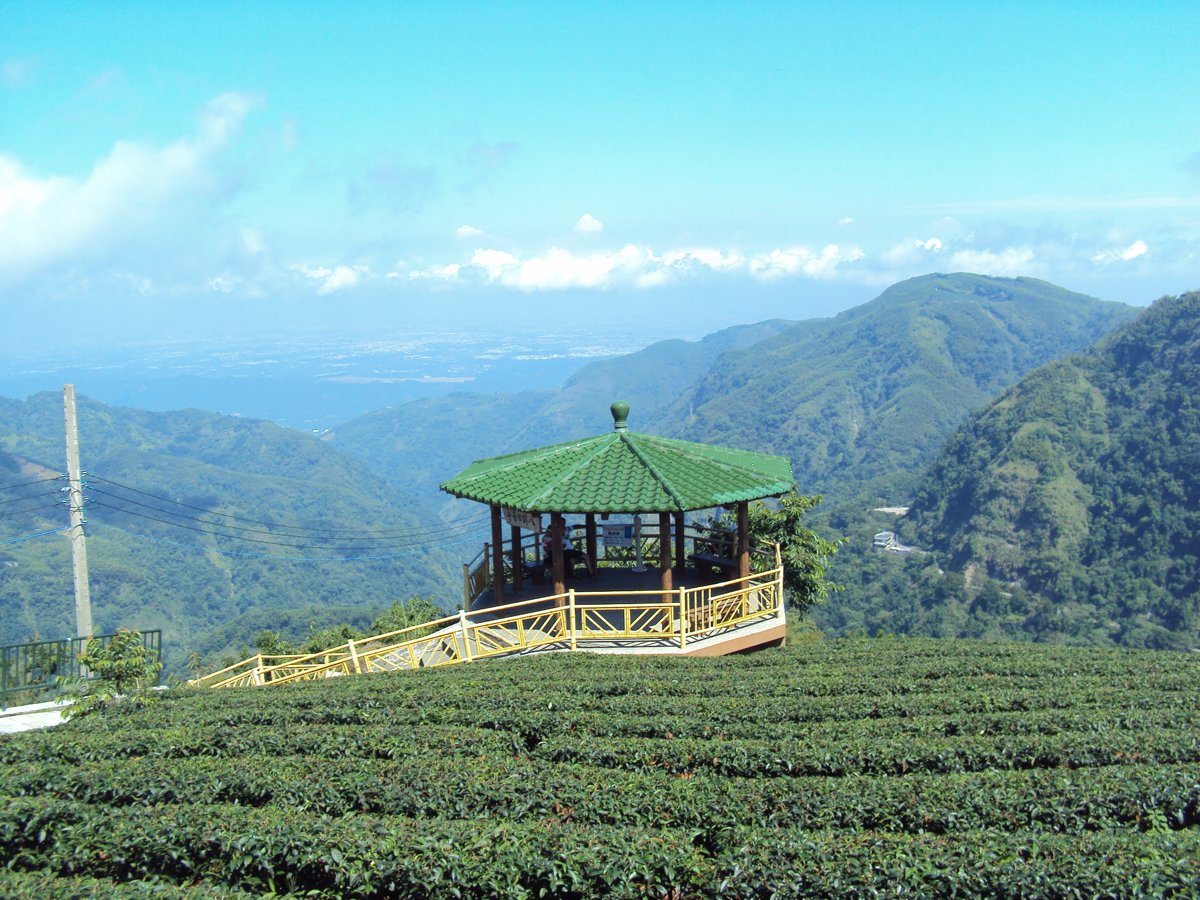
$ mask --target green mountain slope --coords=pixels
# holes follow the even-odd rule
[[[337,606],[379,611],[395,599],[431,593],[447,604],[455,601],[457,554],[441,548],[455,536],[367,467],[306,434],[267,423],[192,410],[156,414],[79,399],[80,454],[89,477],[88,522],[93,614],[98,631],[123,626],[163,629],[169,665],[178,670],[192,649],[209,645],[205,635],[235,617],[255,610]],[[0,643],[67,635],[74,630],[70,554],[65,537],[54,535],[0,547]],[[28,473],[64,471],[62,396],[46,392],[23,402],[0,397],[0,448]],[[0,540],[65,525],[67,510],[55,505],[57,482],[9,490],[2,496],[32,498],[0,507]],[[31,479],[12,469],[0,471],[0,488]]]
[[[1200,340],[1200,293],[1160,299],[1137,319],[1089,351],[1051,364],[1029,375],[988,408],[972,417],[953,437],[922,482],[911,511],[909,528],[915,540],[940,552],[954,569],[1018,584],[1060,607],[1071,606],[1075,628],[1130,644],[1200,645]]]
[[[787,329],[794,323],[773,320],[721,330],[698,341],[669,340],[658,342],[632,354],[585,365],[558,390],[512,394],[462,393],[408,403],[358,417],[325,436],[340,449],[397,478],[429,504],[438,501],[437,484],[454,475],[474,459],[601,433],[613,427],[608,408],[615,399],[625,399],[636,412],[637,429],[656,433],[663,410],[704,375],[722,352],[751,345]]]
[[[959,274],[923,276],[893,286],[874,300],[829,319],[802,322],[786,332],[721,357],[706,376],[672,406],[664,425],[671,435],[781,454],[791,457],[803,492],[822,493],[831,501],[902,502],[908,495],[919,471],[968,412],[984,404],[1032,368],[1086,345],[1134,316],[1133,308],[1077,294],[1034,279],[1009,279]]]

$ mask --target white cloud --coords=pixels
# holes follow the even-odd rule
[[[121,249],[141,254],[144,241],[157,237],[165,223],[179,218],[179,209],[189,202],[218,192],[211,170],[256,101],[246,95],[231,93],[217,96],[201,110],[196,135],[159,148],[132,142],[117,142],[106,158],[99,160],[84,180],[59,176],[40,177],[27,171],[16,158],[0,155],[0,275],[13,279],[45,267]]]
[[[233,292],[241,283],[241,279],[233,276],[223,275],[210,279],[208,283],[208,287],[215,292],[228,294]]]
[[[315,267],[311,268],[301,264],[291,265],[290,269],[320,283],[317,291],[318,295],[327,295],[340,290],[357,286],[362,280],[363,275],[369,271],[367,267],[358,265],[353,266],[339,265],[331,269],[327,267]]]
[[[743,267],[745,263],[745,258],[735,251],[726,252],[713,248],[695,248],[682,250],[669,251],[663,254],[662,261],[666,267],[681,270],[688,270],[702,267],[715,271],[731,272]]]
[[[266,249],[265,241],[261,233],[255,229],[246,227],[241,230],[241,240],[242,246],[246,253],[252,256],[256,256],[262,253]]]
[[[506,270],[500,278],[504,283],[526,290],[560,289],[574,287],[597,287],[605,285],[618,263],[621,251],[616,254],[598,254],[587,256],[577,256],[565,249],[553,248],[545,254],[528,259],[514,269]]]
[[[843,226],[847,226],[855,223],[856,220],[853,217],[847,216],[838,219],[838,225]]]
[[[650,247],[627,244],[618,249],[588,254],[578,254],[563,248],[552,248],[541,254],[524,258],[496,248],[476,249],[466,263],[434,264],[408,272],[409,280],[438,280],[459,283],[481,283],[501,285],[525,291],[536,291],[572,288],[605,288],[618,285],[651,288],[683,279],[720,275],[726,276],[748,273],[766,282],[795,275],[823,279],[835,277],[840,266],[865,258],[861,248],[829,244],[819,251],[798,247],[774,250],[748,258],[738,251],[704,247],[674,249],[659,255]]]
[[[453,281],[457,279],[458,274],[462,267],[456,263],[442,265],[435,265],[418,270],[413,270],[408,273],[409,280],[428,280]],[[398,272],[391,272],[387,277],[391,278],[400,277]]]
[[[576,223],[573,230],[582,234],[598,233],[604,230],[604,224],[589,213],[585,213]]]
[[[937,253],[941,251],[945,246],[942,240],[936,237],[931,237],[925,240],[917,239],[903,242],[894,246],[882,254],[882,258],[888,263],[894,266],[917,264],[926,258],[922,251]]]
[[[454,230],[454,236],[461,238],[479,237],[484,235],[483,230],[468,224],[463,224]]]
[[[1128,262],[1146,254],[1149,250],[1149,246],[1142,240],[1138,239],[1127,247],[1122,249],[1116,248],[1103,251],[1092,256],[1092,260],[1104,264],[1108,264],[1121,261]]]
[[[504,251],[493,249],[476,249],[473,254],[469,264],[484,269],[489,280],[498,280],[504,271],[512,269],[520,264],[519,260],[511,254]]]
[[[793,275],[803,274],[816,278],[829,278],[835,276],[838,266],[864,258],[864,252],[856,246],[843,249],[838,244],[828,244],[819,253],[802,246],[783,249],[775,249],[769,252],[757,254],[750,260],[749,271],[760,279],[770,281]]]
[[[1011,276],[1028,275],[1035,256],[1033,249],[1029,247],[1009,247],[998,252],[990,250],[958,250],[951,255],[951,265],[954,271],[963,271],[984,275]]]

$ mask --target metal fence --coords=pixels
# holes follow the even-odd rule
[[[116,635],[108,634],[87,638],[77,638],[0,646],[0,708],[6,708],[11,698],[17,695],[28,694],[27,699],[36,699],[37,695],[57,688],[60,678],[82,675],[79,657],[85,650],[89,640],[97,640],[106,645]],[[140,632],[143,645],[161,660],[161,630],[144,630]]]

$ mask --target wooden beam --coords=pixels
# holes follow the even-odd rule
[[[659,512],[659,534],[661,581],[662,598],[664,603],[672,602],[674,598],[671,593],[673,589],[671,547],[670,535],[671,525],[671,514],[667,512]]]
[[[521,539],[522,533],[520,528],[512,525],[511,532],[512,583],[514,592],[520,592],[523,588],[523,553],[521,547]]]
[[[554,594],[559,595],[558,605],[564,605],[561,596],[566,593],[565,578],[565,569],[563,551],[563,540],[565,524],[562,514],[556,512],[551,514],[551,548],[553,587]]]
[[[597,535],[596,518],[594,513],[587,513],[585,517],[586,537],[586,550],[591,567],[591,574],[595,575],[598,571],[597,554]]]
[[[675,564],[676,570],[681,577],[683,576],[686,557],[685,538],[685,512],[679,511],[674,514],[675,524]]]
[[[742,501],[737,504],[737,553],[736,558],[738,562],[739,577],[744,578],[748,577],[750,573],[749,554],[749,536],[748,501]]]
[[[500,506],[490,504],[491,524],[493,593],[493,605],[501,605],[504,601],[504,577],[503,564],[504,546]]]

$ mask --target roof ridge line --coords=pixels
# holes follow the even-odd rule
[[[601,440],[610,435],[601,435],[592,439],[596,445],[592,450],[561,474],[557,481],[562,482],[571,476],[605,450],[612,441]],[[531,503],[539,502],[543,497],[552,492],[553,485],[548,485],[544,490],[532,498]]]
[[[649,471],[668,495],[672,498],[680,509],[684,509],[686,505],[683,500],[673,488],[669,482],[637,446],[636,443],[627,438],[628,432],[623,432],[621,436],[622,440]]]
[[[639,435],[673,444],[682,445],[681,451],[690,456],[702,459],[710,464],[727,471],[737,472],[754,476],[761,475],[761,471],[739,463],[718,458],[716,454],[712,455],[696,450],[689,449],[695,443],[679,439],[668,438],[652,435]],[[759,451],[746,450],[739,448],[720,447],[701,445],[706,450],[712,450],[718,453],[729,452],[737,454],[745,454],[759,457],[765,460],[780,459],[777,455],[769,454]]]

